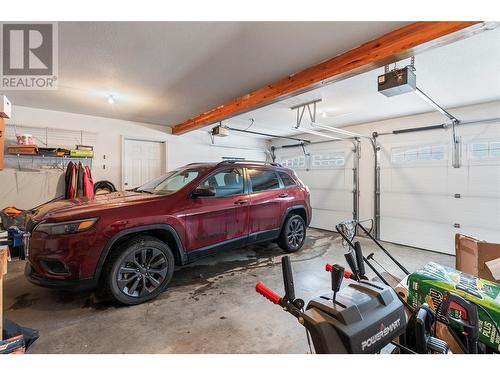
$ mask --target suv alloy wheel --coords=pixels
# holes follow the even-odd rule
[[[163,242],[154,237],[148,236],[139,236],[127,242],[120,246],[114,251],[106,265],[105,279],[107,294],[115,300],[123,304],[130,305],[139,304],[149,300],[155,297],[163,291],[171,280],[175,266],[173,253],[167,245]]]
[[[282,229],[278,240],[278,244],[284,251],[289,253],[298,251],[303,245],[305,240],[306,232],[306,226],[304,220],[301,216],[296,214],[292,214],[286,219]]]

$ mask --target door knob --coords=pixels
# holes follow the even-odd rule
[[[282,194],[281,195],[280,193],[279,198],[285,198],[289,196],[288,194],[284,193]]]
[[[246,200],[238,200],[233,203],[237,205],[242,205],[248,203],[248,201]]]

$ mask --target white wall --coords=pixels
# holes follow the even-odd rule
[[[180,136],[174,136],[170,134],[170,128],[164,126],[127,121],[26,107],[14,106],[12,112],[12,118],[7,120],[7,124],[33,127],[81,130],[97,133],[93,171],[94,181],[109,180],[119,189],[121,185],[122,171],[121,150],[123,137],[151,139],[166,142],[166,165],[167,171],[191,162],[220,161],[222,157],[243,157],[254,160],[265,160],[266,156],[263,151],[267,146],[266,141],[261,139],[232,135],[226,138],[215,138],[215,146],[211,144],[209,136],[206,131],[196,131]],[[48,171],[34,172],[19,171],[13,168],[7,168],[0,172],[0,209],[12,205],[21,208],[30,208],[49,200],[61,194],[64,186],[61,172]]]
[[[383,133],[398,129],[435,125],[448,122],[444,116],[437,112],[430,112],[423,114],[415,115],[345,127],[344,129],[358,133],[371,136],[373,132]],[[360,219],[373,218],[374,196],[374,162],[372,149],[368,140],[363,140],[362,145],[360,165]],[[500,118],[500,101],[449,109],[450,112],[462,121],[472,121],[481,119],[496,118]],[[398,137],[415,137],[422,140],[423,142],[446,138],[451,141],[451,129],[446,130],[437,130],[413,133]],[[481,126],[481,124],[459,126],[457,132],[458,136],[464,130],[472,128],[466,132],[477,131],[480,138],[480,132],[485,132],[495,128],[500,130],[500,121]],[[325,138],[303,134],[302,138],[314,141],[325,141]],[[277,140],[270,143],[276,147],[283,144],[289,144],[294,142]],[[379,136],[379,143],[383,147],[385,138],[395,136]],[[296,152],[301,152],[298,148]],[[333,134],[327,132],[324,134]]]

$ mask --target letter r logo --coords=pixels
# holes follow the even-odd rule
[[[2,24],[2,41],[3,49],[2,64],[3,68],[2,74],[5,76],[11,75],[20,76],[33,75],[40,76],[53,74],[53,24]]]

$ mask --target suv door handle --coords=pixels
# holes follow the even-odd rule
[[[285,193],[280,194],[278,197],[281,198],[285,198],[289,197],[289,195]]]
[[[243,205],[248,203],[248,200],[238,200],[233,203],[236,205]]]

